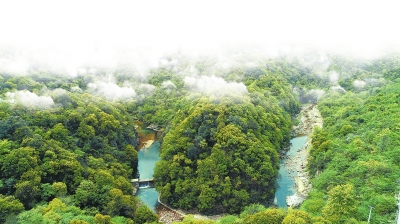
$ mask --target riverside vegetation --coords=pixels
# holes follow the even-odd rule
[[[110,70],[99,68],[74,77],[40,67],[32,67],[25,74],[0,73],[0,223],[157,223],[158,217],[132,194],[133,188],[129,180],[136,176],[137,163],[138,135],[134,127],[138,120],[162,128],[161,160],[156,166],[154,175],[156,187],[161,194],[161,200],[173,207],[206,214],[229,214],[218,220],[195,220],[193,216],[186,217],[182,223],[359,223],[367,221],[370,206],[374,207],[371,223],[394,221],[397,208],[395,194],[399,192],[400,171],[399,120],[400,69],[398,55],[388,55],[379,59],[364,60],[329,54],[309,53],[300,57],[290,56],[257,59],[255,64],[248,65],[249,59],[233,60],[235,65],[228,68],[221,67],[216,57],[184,57],[173,54],[164,60],[172,62],[151,69],[144,78],[133,69],[126,67]],[[287,148],[295,116],[303,103],[317,103],[324,120],[323,128],[317,128],[312,135],[312,144],[307,165],[313,188],[301,206],[296,209],[265,208],[273,199],[279,163],[279,155]]]

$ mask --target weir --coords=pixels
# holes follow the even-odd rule
[[[146,179],[132,179],[131,182],[134,187],[138,189],[147,188],[154,188],[154,179],[152,178],[148,178]]]

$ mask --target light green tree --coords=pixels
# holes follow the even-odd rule
[[[52,185],[52,189],[54,192],[56,197],[64,197],[67,193],[67,187],[65,183],[61,182],[54,182]]]
[[[355,194],[353,185],[349,184],[339,185],[332,188],[328,193],[328,201],[325,207],[323,208],[322,213],[325,218],[333,223],[341,223],[349,218],[354,217],[357,211],[357,205],[358,203],[356,194]]]

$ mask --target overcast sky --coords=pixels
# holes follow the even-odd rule
[[[373,52],[379,47],[386,45],[396,46],[400,44],[400,3],[396,1],[353,1],[347,0],[323,1],[319,0],[241,1],[219,1],[213,0],[191,1],[164,0],[156,1],[149,0],[143,1],[86,1],[82,0],[54,1],[37,0],[33,1],[5,0],[0,2],[0,44],[10,44],[40,48],[51,46],[57,50],[68,52],[75,55],[96,49],[106,52],[114,47],[149,48],[160,52],[181,49],[188,49],[192,51],[211,49],[222,44],[230,44],[280,46],[292,44],[307,46],[311,45],[350,48],[360,52]]]

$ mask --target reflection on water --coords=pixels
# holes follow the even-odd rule
[[[141,149],[138,153],[138,170],[140,175],[140,179],[146,179],[153,178],[155,163],[160,160],[159,154],[159,150],[160,144],[157,140],[148,148]]]
[[[298,175],[296,170],[289,171],[290,167],[287,166],[285,157],[280,162],[280,167],[277,182],[278,186],[276,190],[274,203],[279,207],[287,208],[286,201],[286,197],[295,193],[295,183],[294,178]],[[286,154],[286,156],[294,157],[298,154],[298,150],[302,148],[307,141],[308,137],[306,135],[301,137],[294,138],[290,141],[291,145],[290,150]]]

